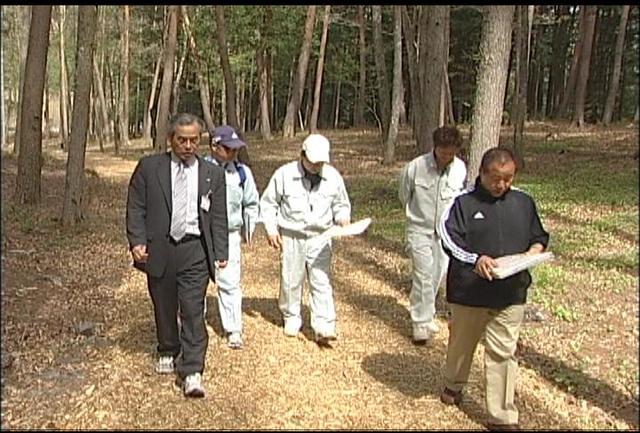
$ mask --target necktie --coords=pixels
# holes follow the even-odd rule
[[[170,233],[171,237],[176,241],[180,241],[185,234],[186,230],[187,202],[187,177],[184,163],[180,162],[174,184],[172,202],[173,202],[172,219]]]

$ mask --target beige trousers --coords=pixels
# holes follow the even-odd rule
[[[484,359],[485,373],[486,404],[491,424],[518,424],[518,410],[514,403],[515,388],[518,366],[515,357],[515,352],[524,315],[524,305],[515,305],[502,309],[494,309],[478,307],[472,307],[456,304],[449,304],[451,309],[451,322],[445,369],[445,386],[454,391],[461,391],[468,379],[475,350],[480,339],[484,336],[485,355]]]

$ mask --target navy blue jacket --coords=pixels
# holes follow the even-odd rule
[[[493,258],[525,252],[533,243],[540,243],[546,248],[550,235],[543,229],[534,201],[528,194],[516,189],[510,189],[503,196],[496,198],[483,188],[478,178],[474,189],[458,196],[452,205],[443,216],[441,222],[442,246],[450,258],[447,275],[447,301],[454,304],[491,308],[504,308],[511,305],[525,304],[527,295],[527,289],[531,283],[531,274],[526,270],[504,279],[486,280],[474,272],[476,260],[483,254]]]

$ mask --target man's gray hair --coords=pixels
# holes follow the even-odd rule
[[[201,118],[193,114],[189,113],[178,113],[171,118],[169,122],[167,135],[170,139],[174,135],[178,126],[182,126],[191,125],[195,123],[199,125],[201,134],[205,128],[205,124]]]

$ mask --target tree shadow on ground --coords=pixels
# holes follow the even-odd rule
[[[519,364],[536,371],[561,390],[578,398],[586,400],[599,407],[606,412],[631,425],[637,430],[640,424],[639,415],[639,406],[637,398],[630,395],[625,395],[608,384],[560,361],[539,352],[527,345],[520,345],[518,353]]]
[[[279,328],[283,328],[284,324],[283,318],[278,306],[278,300],[275,298],[243,298],[243,313],[251,317],[260,316],[268,322]],[[303,303],[301,307],[302,326],[301,333],[307,340],[314,341],[314,334],[310,324],[310,311],[308,306]]]

